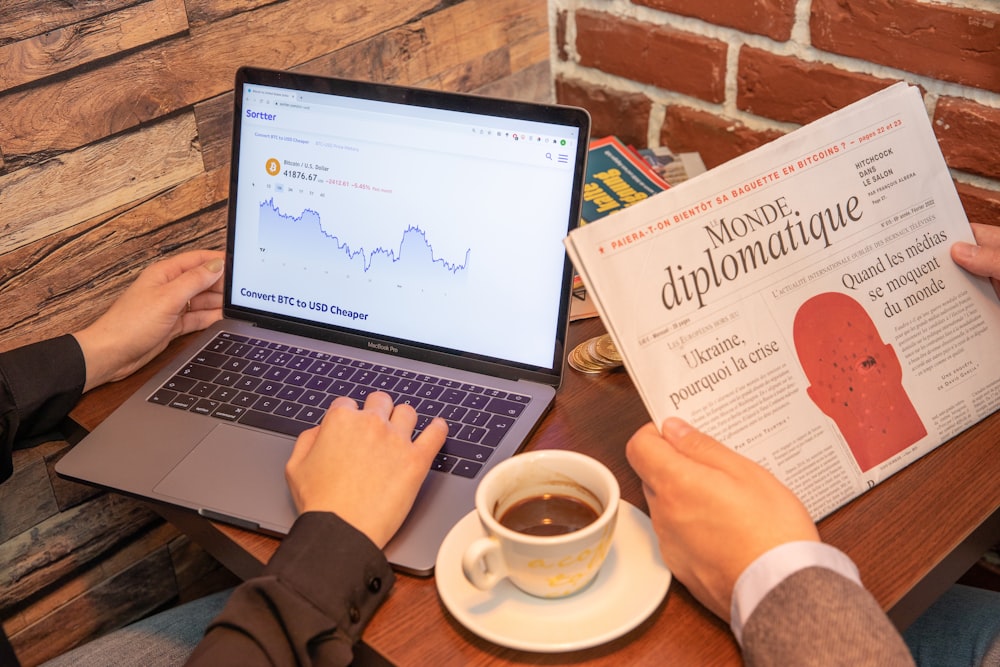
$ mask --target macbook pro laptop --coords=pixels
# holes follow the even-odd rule
[[[236,73],[223,320],[199,335],[171,366],[155,376],[56,465],[60,476],[195,510],[206,517],[268,534],[285,535],[297,516],[284,477],[284,466],[298,433],[317,424],[336,395],[363,398],[378,389],[414,406],[421,418],[418,429],[435,415],[447,419],[450,432],[403,527],[385,549],[391,564],[408,573],[430,574],[443,536],[474,506],[474,489],[484,472],[519,449],[552,403],[563,369],[572,273],[562,240],[579,219],[590,119],[582,109],[495,99],[246,67]]]

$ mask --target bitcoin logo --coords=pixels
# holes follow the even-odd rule
[[[281,165],[279,161],[274,158],[269,158],[266,163],[266,170],[269,175],[274,176],[278,175],[281,169]]]

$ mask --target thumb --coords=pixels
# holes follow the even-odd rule
[[[727,461],[732,459],[733,451],[710,436],[696,429],[681,418],[674,417],[666,418],[661,427],[661,434],[674,448],[677,452],[697,462],[716,468],[724,468]]]

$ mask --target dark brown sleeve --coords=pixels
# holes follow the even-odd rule
[[[748,666],[791,665],[834,667],[839,666],[870,666],[889,667],[915,664],[900,635],[870,593],[850,580],[826,568],[810,567],[792,574],[764,597],[747,621],[743,631],[744,660]]]
[[[85,363],[82,352],[74,337],[67,335],[0,353],[0,459],[0,483],[12,474],[12,449],[35,444],[39,436],[51,434],[80,399],[86,377]]]
[[[382,552],[361,533],[333,514],[316,512],[301,515],[261,576],[247,581],[236,589],[223,611],[213,622],[189,661],[188,665],[347,665],[352,661],[354,645],[394,582],[394,576]]]

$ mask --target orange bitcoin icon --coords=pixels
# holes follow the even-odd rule
[[[280,171],[281,167],[280,162],[274,158],[269,158],[266,163],[266,170],[269,175],[273,176],[277,175]]]

